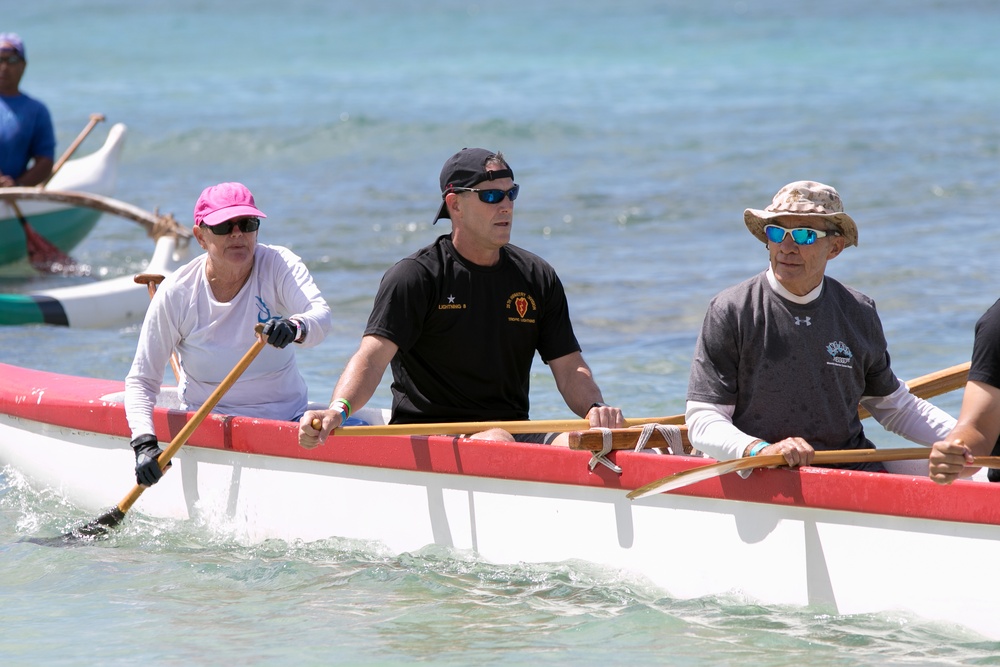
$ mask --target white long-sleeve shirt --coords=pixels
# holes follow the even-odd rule
[[[330,309],[301,259],[285,247],[257,244],[250,277],[231,302],[216,301],[205,273],[206,255],[199,256],[165,279],[151,302],[142,327],[132,367],[126,379],[125,406],[132,437],[154,433],[152,414],[171,352],[176,350],[182,372],[178,390],[181,403],[185,409],[198,409],[255,342],[254,326],[272,319],[294,317],[307,327],[302,347],[312,347],[322,342],[333,324]],[[221,399],[214,411],[227,414],[289,420],[303,413],[308,405],[307,386],[296,366],[294,344],[282,349],[267,345],[235,384]]]

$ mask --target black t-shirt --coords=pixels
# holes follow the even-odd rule
[[[975,336],[969,378],[971,380],[983,383],[1000,389],[1000,300],[997,300],[978,321],[975,328]],[[990,470],[988,474],[990,481],[996,482],[1000,481],[1000,470]],[[998,440],[992,452],[993,455],[1000,455],[1000,440]]]
[[[978,321],[975,328],[975,337],[969,379],[1000,388],[1000,299],[986,311]]]
[[[458,255],[449,236],[441,236],[432,244],[393,265],[383,277],[364,335],[384,336],[400,348],[391,363],[393,382],[392,423],[419,423],[490,420],[523,420],[528,418],[530,369],[536,349],[545,363],[580,350],[571,322],[564,289],[553,268],[540,257],[510,244],[501,249],[499,263],[490,267],[477,266]]]

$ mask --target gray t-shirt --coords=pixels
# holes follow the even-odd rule
[[[774,293],[764,272],[720,293],[710,303],[695,350],[687,396],[687,400],[734,406],[733,424],[743,432],[773,443],[788,437],[802,437],[817,450],[870,448],[856,409],[862,396],[887,396],[900,386],[892,371],[883,330],[873,300],[825,276],[821,296],[808,304],[797,304]]]

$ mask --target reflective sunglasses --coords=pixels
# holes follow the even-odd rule
[[[802,228],[788,229],[775,225],[767,225],[764,227],[765,235],[769,241],[775,243],[781,243],[787,235],[791,235],[793,241],[799,245],[811,245],[815,243],[817,239],[828,236],[840,236],[840,232],[832,231],[830,232],[808,228]]]
[[[216,225],[205,225],[214,235],[229,235],[232,231],[237,224],[241,232],[248,233],[258,231],[260,224],[260,218],[253,217],[238,219],[232,219]]]
[[[490,204],[496,204],[501,202],[505,196],[509,197],[512,202],[517,198],[519,191],[519,185],[516,184],[508,190],[496,189],[482,189],[458,187],[451,189],[456,192],[473,192],[478,194],[480,201]]]
[[[25,61],[21,56],[14,54],[15,55],[0,56],[0,63],[4,63],[10,65],[16,65]]]

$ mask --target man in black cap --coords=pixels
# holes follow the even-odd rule
[[[46,180],[52,172],[56,141],[49,111],[43,103],[21,92],[19,87],[26,68],[26,55],[23,41],[16,33],[0,33],[0,187],[25,186],[34,186]]]
[[[564,289],[553,268],[541,258],[510,243],[514,203],[520,189],[503,155],[479,148],[465,148],[447,160],[440,175],[442,203],[435,219],[450,218],[453,231],[394,265],[383,277],[359,350],[353,356],[337,384],[329,410],[306,412],[300,423],[299,440],[302,447],[314,447],[373,396],[387,365],[392,364],[392,423],[417,423],[528,420],[530,371],[535,350],[550,367],[564,400],[573,412],[589,419],[592,426],[618,428],[624,425],[621,409],[605,405],[573,332]],[[565,434],[511,434],[499,428],[473,434],[475,438],[561,444]],[[322,419],[322,430],[312,428],[313,419]]]

